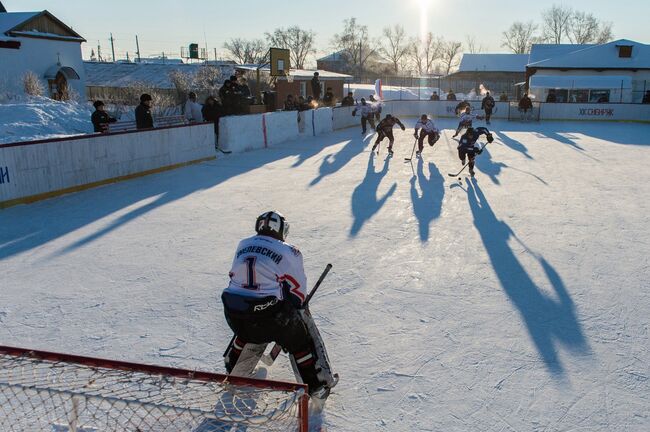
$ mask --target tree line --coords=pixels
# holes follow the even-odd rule
[[[369,71],[391,74],[448,74],[457,66],[462,52],[479,53],[484,49],[472,36],[466,36],[465,44],[455,40],[447,40],[429,31],[421,38],[408,35],[401,24],[383,28],[380,37],[372,38],[367,26],[359,23],[355,17],[343,20],[343,29],[334,35],[330,42],[331,49],[342,57],[344,67],[342,71],[359,76]],[[502,32],[502,46],[515,54],[528,54],[533,43],[548,43],[599,44],[613,40],[611,23],[599,20],[591,13],[580,11],[564,5],[554,5],[541,13],[541,21],[513,22],[509,28]],[[269,46],[290,50],[292,68],[304,69],[309,56],[316,53],[315,43],[316,35],[313,31],[292,26],[285,28],[278,28],[271,32],[266,32],[264,39],[231,38],[224,43],[224,47],[233,59],[242,64],[259,64],[265,62]]]

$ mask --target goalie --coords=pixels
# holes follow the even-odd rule
[[[303,307],[307,294],[306,279],[301,252],[295,247],[285,242],[289,229],[289,224],[281,213],[270,211],[259,216],[255,224],[256,235],[242,240],[238,245],[230,273],[230,283],[222,295],[226,321],[235,334],[234,340],[225,353],[225,367],[229,374],[244,376],[252,374],[268,343],[275,342],[288,352],[295,372],[309,388],[310,396],[325,400],[336,381],[332,374],[324,345],[308,309]]]

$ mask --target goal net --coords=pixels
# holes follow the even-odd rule
[[[0,431],[88,432],[125,431],[140,432],[165,431],[219,432],[224,431],[295,431],[306,432],[308,428],[308,396],[304,384],[245,378],[195,371],[154,366],[0,346]]]

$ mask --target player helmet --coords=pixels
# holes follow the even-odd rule
[[[140,101],[143,102],[148,101],[152,101],[152,99],[151,95],[145,93],[140,96]]]
[[[259,235],[264,235],[272,237],[284,242],[289,232],[289,224],[283,215],[275,211],[268,211],[259,216],[256,221],[255,230]]]
[[[390,114],[386,114],[385,118],[387,119],[391,119],[392,117],[392,115]]]
[[[422,114],[421,116],[421,120],[425,121],[425,120],[429,119],[428,118],[426,114]]]

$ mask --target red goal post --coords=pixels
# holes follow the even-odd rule
[[[210,432],[229,431],[236,425],[245,425],[247,431],[293,431],[308,432],[308,399],[307,386],[303,384],[229,376],[221,374],[110,360],[4,346],[0,346],[0,431],[100,432],[109,431],[179,431]]]

